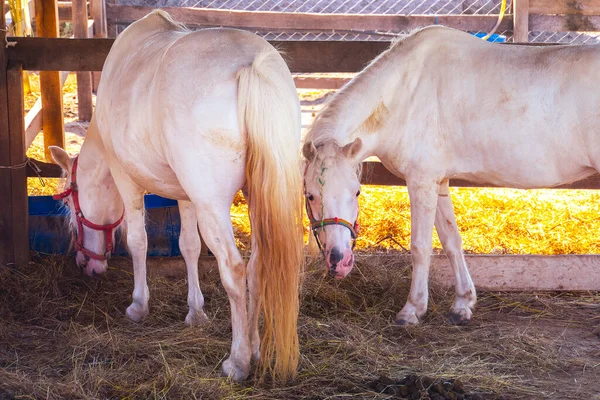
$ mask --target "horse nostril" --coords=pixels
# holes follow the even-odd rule
[[[92,270],[92,277],[97,277],[97,274],[95,270],[96,269]]]
[[[329,258],[330,264],[333,265],[337,265],[343,258],[343,254],[337,248],[333,248],[331,251]]]

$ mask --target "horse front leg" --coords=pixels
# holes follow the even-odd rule
[[[134,279],[134,288],[132,296],[132,302],[126,311],[126,316],[135,322],[139,322],[146,318],[149,313],[149,291],[147,283],[147,268],[146,264],[147,252],[147,235],[145,227],[144,210],[144,191],[125,174],[116,169],[111,171],[114,179],[123,201],[125,209],[125,218],[127,222],[127,245],[133,261]]]
[[[178,201],[181,223],[181,229],[179,239],[179,245],[181,252],[186,264],[188,279],[188,298],[189,311],[185,319],[185,323],[190,326],[199,325],[207,321],[208,319],[203,309],[204,303],[204,298],[199,285],[198,266],[198,261],[201,251],[201,242],[198,230],[198,222],[194,205],[188,201]]]
[[[444,250],[454,271],[456,281],[455,290],[455,301],[450,311],[449,318],[450,322],[457,324],[465,324],[472,318],[472,310],[476,303],[477,299],[475,287],[468,270],[462,247],[462,240],[459,233],[452,203],[446,181],[445,188],[442,186],[437,203],[437,210],[435,220],[435,226]]]
[[[429,181],[407,179],[407,184],[409,195],[411,211],[411,239],[412,275],[411,286],[407,302],[400,312],[396,315],[396,324],[401,325],[415,325],[419,323],[419,318],[426,313],[428,302],[428,280],[432,249],[432,237],[437,201],[437,184],[434,180]]]
[[[241,381],[249,375],[251,354],[248,331],[248,322],[246,304],[246,269],[235,243],[228,205],[202,202],[202,204],[196,204],[196,212],[199,222],[200,232],[206,243],[215,256],[217,260],[222,283],[228,295],[231,308],[232,332],[232,343],[230,355],[222,365],[223,374],[235,381]]]

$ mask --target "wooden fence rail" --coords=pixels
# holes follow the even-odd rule
[[[475,31],[488,31],[493,27],[497,19],[496,15],[461,14],[453,15],[399,15],[375,14],[371,15],[311,13],[292,13],[211,9],[184,7],[162,7],[179,21],[191,27],[224,26],[262,31],[329,32],[391,31],[396,32],[404,31],[427,25],[440,24],[462,30]],[[514,24],[527,24],[530,31],[566,32],[581,32],[600,31],[600,0],[580,0],[576,2],[569,0],[514,0],[513,15],[507,13],[498,29],[502,31],[522,31],[521,27]],[[109,24],[128,24],[142,17],[155,8],[148,6],[124,6],[106,3],[106,17]],[[70,2],[59,2],[59,16],[61,20],[71,20],[72,14]]]

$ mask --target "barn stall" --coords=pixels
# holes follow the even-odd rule
[[[71,36],[63,22],[72,20],[74,39],[9,38],[1,53],[2,166],[0,183],[6,194],[2,206],[1,301],[0,392],[3,396],[68,397],[115,397],[308,398],[344,397],[367,398],[417,398],[426,392],[432,398],[465,391],[464,398],[593,398],[599,394],[600,342],[593,329],[598,326],[599,270],[596,250],[598,177],[578,182],[561,190],[504,192],[499,189],[472,189],[470,182],[453,182],[452,196],[462,205],[458,221],[469,255],[467,259],[480,296],[473,320],[465,327],[451,326],[444,318],[452,300],[450,270],[443,255],[434,256],[432,296],[428,313],[419,327],[394,327],[393,318],[407,296],[410,280],[408,201],[405,190],[391,188],[405,184],[374,161],[365,162],[362,226],[358,270],[340,283],[325,279],[319,260],[311,262],[306,269],[302,294],[300,332],[302,358],[298,381],[281,388],[249,381],[239,386],[221,379],[216,365],[227,356],[230,333],[228,304],[210,253],[201,255],[202,283],[210,324],[192,329],[182,324],[186,311],[183,263],[177,256],[178,214],[170,200],[148,195],[146,201],[152,260],[150,266],[151,315],[142,325],[123,319],[132,286],[131,268],[122,244],[107,276],[96,280],[81,277],[71,258],[47,254],[67,251],[70,237],[63,223],[65,212],[46,196],[28,196],[26,176],[30,176],[29,191],[54,191],[59,168],[42,160],[48,144],[69,145],[76,154],[83,136],[98,76],[87,71],[99,71],[112,42],[108,37],[153,9],[150,4],[93,1],[89,4],[60,2],[52,7],[43,1],[35,10],[36,21],[51,21],[37,36]],[[387,47],[391,36],[422,25],[441,23],[478,34],[489,32],[498,19],[500,2],[454,2],[461,6],[450,11],[422,2],[412,9],[385,9],[385,2],[371,2],[371,7],[328,9],[318,2],[296,7],[275,2],[231,11],[239,2],[206,3],[204,8],[185,8],[166,2],[160,5],[190,27],[232,26],[259,32],[285,51],[301,95],[306,126],[329,93]],[[566,2],[516,1],[506,12],[493,39],[513,41],[595,43],[600,7],[595,1],[574,5]],[[23,71],[38,71],[44,106],[24,114]],[[232,211],[242,252],[248,249],[248,230],[242,198],[237,198]],[[78,71],[76,103],[67,81],[64,98],[60,95],[61,74],[53,71]],[[65,118],[62,100],[83,129],[75,136]],[[39,186],[38,176],[46,179],[47,188]],[[43,139],[46,146],[28,146]]]

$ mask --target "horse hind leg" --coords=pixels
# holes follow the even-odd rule
[[[203,309],[204,305],[204,298],[199,285],[198,268],[198,261],[201,250],[201,243],[198,231],[198,223],[195,209],[192,203],[187,201],[178,201],[181,221],[181,230],[179,238],[179,246],[186,265],[188,277],[188,299],[189,311],[185,319],[186,324],[190,326],[200,325],[208,320],[208,319]]]
[[[249,335],[252,359],[254,361],[258,361],[260,358],[260,339],[258,323],[259,321],[261,301],[260,295],[260,291],[257,273],[258,247],[252,239],[252,253],[247,268],[247,276],[249,296],[248,314],[249,322]],[[246,186],[242,189],[247,204],[249,204],[249,197]]]
[[[477,300],[476,292],[474,284],[469,273],[462,248],[462,240],[457,225],[452,202],[449,196],[446,183],[445,190],[441,190],[440,194],[438,198],[435,222],[436,229],[446,255],[453,269],[456,281],[455,290],[455,300],[449,314],[449,321],[454,324],[459,325],[465,324],[472,318],[472,312]]]
[[[231,308],[232,330],[232,344],[229,358],[223,363],[222,370],[224,375],[235,381],[241,381],[249,375],[251,354],[249,341],[246,302],[246,269],[240,254],[236,246],[230,218],[229,204],[219,204],[207,202],[195,202],[199,229],[206,243],[213,253],[217,260],[222,283],[228,295]]]

